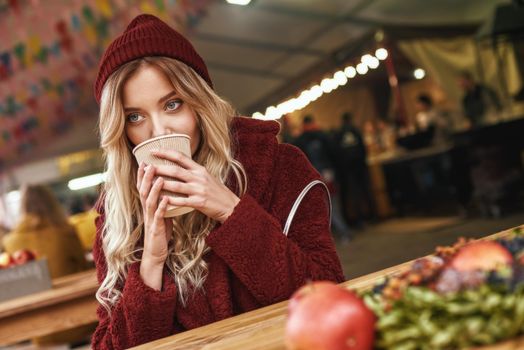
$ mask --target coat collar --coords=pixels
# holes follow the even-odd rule
[[[262,205],[267,208],[269,204],[271,192],[269,190],[271,180],[273,176],[278,154],[278,141],[276,137],[280,129],[279,123],[275,121],[265,121],[242,117],[235,117],[231,124],[231,131],[235,157],[243,166],[247,175],[247,193],[253,197]]]

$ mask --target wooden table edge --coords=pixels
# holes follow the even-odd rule
[[[237,320],[261,313],[274,307],[277,311],[282,308],[286,308],[288,300],[280,302],[241,314],[219,321],[197,328],[189,330],[134,347],[130,349],[138,350],[160,348],[166,348],[168,342],[176,340],[190,339],[194,336],[194,340],[210,338],[217,333],[213,329],[219,328],[222,324],[233,323]],[[414,261],[425,257],[421,257],[400,264],[365,275],[340,283],[344,288],[360,290],[364,290],[373,286],[370,282],[375,280],[379,277],[383,277],[400,273],[408,269]],[[492,240],[505,237],[511,235],[514,230],[519,228],[524,230],[524,225],[520,225],[485,237],[483,237],[476,240]],[[197,343],[183,343],[180,345],[188,348],[199,348]],[[233,328],[230,337],[234,337],[244,333]],[[256,322],[251,322],[240,329],[248,328]],[[225,337],[217,337],[215,341],[221,341]],[[204,345],[211,346],[216,342],[214,341]],[[426,258],[434,254],[430,254],[425,256]],[[281,315],[276,315],[275,318]],[[485,348],[478,348],[483,350]]]
[[[59,278],[53,281],[53,287],[48,290],[23,296],[6,301],[0,302],[0,319],[14,315],[21,312],[25,312],[79,298],[88,295],[94,295],[98,288],[98,282],[96,276],[96,270],[93,269],[76,274]],[[78,288],[78,284],[85,284],[85,288]]]

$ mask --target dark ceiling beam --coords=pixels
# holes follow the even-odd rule
[[[248,40],[242,39],[223,36],[214,34],[206,33],[201,33],[197,32],[190,37],[202,41],[207,41],[215,43],[237,46],[247,47],[251,48],[274,51],[282,52],[286,52],[291,51],[298,54],[302,54],[314,56],[322,56],[326,54],[320,50],[311,49],[303,47],[285,45],[272,43]]]
[[[330,23],[322,27],[312,33],[301,42],[299,46],[307,46],[307,45],[323,35],[336,26],[336,24]],[[273,70],[274,69],[281,66],[293,57],[293,55],[297,53],[295,50],[292,49],[285,51],[284,55],[283,55],[267,65],[266,68]],[[321,62],[329,54],[323,53],[320,57]]]
[[[352,9],[350,14],[338,15],[334,15],[318,13],[305,10],[287,8],[282,6],[274,5],[259,5],[255,7],[258,10],[274,13],[287,15],[293,17],[297,17],[305,19],[320,21],[331,22],[336,24],[349,23],[354,25],[369,26],[380,28],[387,27],[391,29],[396,28],[407,28],[408,30],[415,29],[430,29],[437,26],[431,24],[427,25],[406,25],[398,21],[384,21],[358,16],[358,12],[362,11],[377,0],[371,0],[362,2],[354,8]],[[470,22],[466,23],[462,22],[460,23],[447,23],[439,26],[442,27],[477,27],[481,23],[475,22]]]
[[[293,17],[298,17],[311,20],[322,21],[339,24],[345,22],[349,22],[356,25],[371,26],[381,26],[387,23],[386,22],[363,18],[356,16],[356,14],[372,4],[375,0],[361,1],[361,2],[351,10],[351,14],[335,15],[325,14],[303,10],[286,8],[286,7],[275,5],[256,5],[255,9],[273,13],[281,14]]]
[[[335,27],[341,22],[333,20],[312,33],[301,42],[298,46],[307,47],[310,43],[315,41],[323,35],[327,33]],[[281,57],[267,67],[274,69],[273,67],[278,67],[283,65],[287,61],[293,57],[291,56],[297,52],[291,51],[288,51],[286,56]],[[351,12],[355,14],[363,10],[367,7],[371,5],[375,0],[361,0],[355,7],[351,9]],[[328,60],[331,53],[328,54],[324,53],[322,61],[325,61],[326,57]]]
[[[287,80],[292,77],[264,70],[245,67],[234,65],[230,65],[206,60],[206,65],[210,68],[237,74],[249,75],[254,76],[265,78],[269,78],[283,80]]]
[[[473,24],[469,23],[454,26],[450,25],[432,25],[434,26],[427,25],[423,26],[411,25],[406,25],[386,26],[382,27],[383,31],[386,33],[388,40],[396,41],[397,40],[411,40],[423,38],[425,39],[444,38],[463,36],[473,36],[479,28],[480,23]]]

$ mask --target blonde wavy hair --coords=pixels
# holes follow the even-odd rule
[[[99,126],[101,144],[104,154],[107,176],[104,186],[104,207],[106,219],[103,228],[102,245],[107,264],[107,273],[97,292],[96,297],[109,313],[121,296],[121,290],[130,264],[140,261],[141,242],[144,226],[144,220],[136,183],[138,165],[131,152],[132,147],[125,133],[125,116],[122,101],[122,90],[126,80],[144,65],[151,65],[161,70],[171,82],[176,92],[187,105],[194,110],[201,135],[201,143],[192,159],[205,167],[210,174],[226,185],[231,173],[234,175],[235,193],[240,196],[246,192],[247,180],[243,167],[234,157],[230,132],[230,124],[236,113],[230,104],[218,96],[196,72],[183,63],[167,57],[146,57],[129,62],[121,67],[109,77],[102,91]],[[166,266],[172,274],[178,290],[179,300],[185,305],[190,292],[202,288],[207,274],[207,266],[203,258],[208,249],[205,243],[205,238],[217,222],[196,210],[183,216],[173,218],[173,238],[170,243]]]

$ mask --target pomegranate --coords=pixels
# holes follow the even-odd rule
[[[450,262],[450,267],[451,267],[458,271],[467,271],[482,270],[486,271],[495,269],[499,266],[505,266],[511,264],[513,260],[513,258],[510,252],[500,244],[494,241],[476,241],[466,245],[459,250]]]
[[[331,282],[322,281],[309,284],[296,291],[291,298],[288,308],[288,317],[285,332],[285,340],[287,348],[291,350],[357,350],[372,349],[374,338],[374,332],[375,316],[357,295]]]

